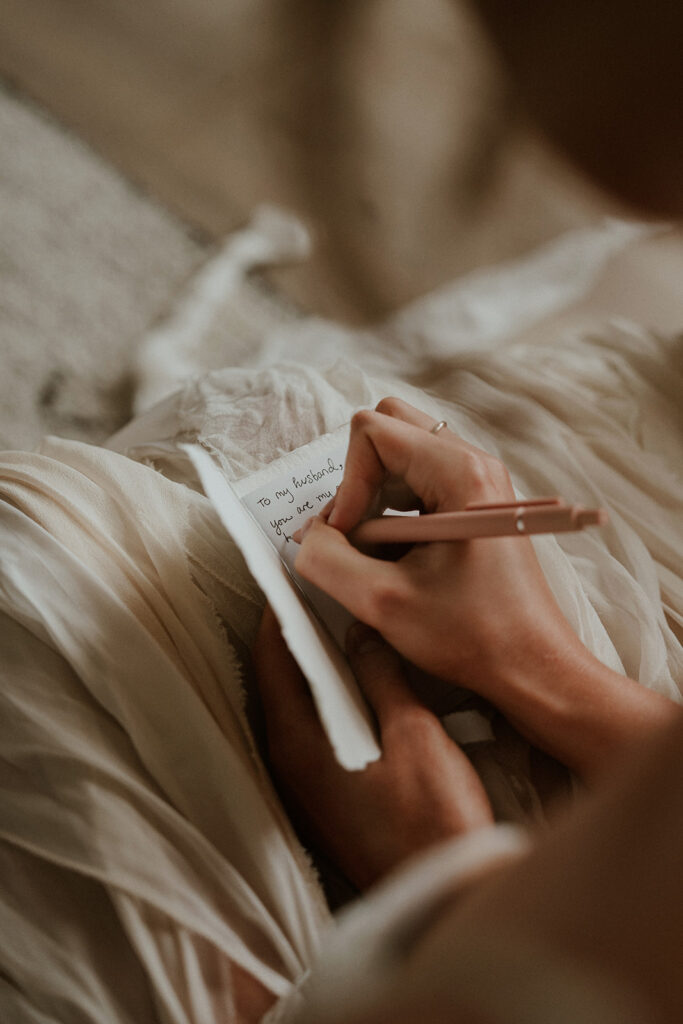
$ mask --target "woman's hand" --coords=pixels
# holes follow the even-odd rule
[[[504,464],[444,429],[436,435],[429,432],[434,420],[398,399],[384,399],[374,411],[362,411],[353,418],[345,472],[327,523],[315,519],[307,530],[296,563],[297,571],[346,606],[357,618],[373,626],[404,656],[437,676],[468,686],[495,701],[501,695],[498,681],[507,679],[511,672],[528,674],[531,662],[578,643],[552,596],[528,538],[508,537],[416,545],[397,562],[374,559],[354,548],[344,536],[375,507],[382,504],[382,493],[389,482],[396,500],[395,482],[400,480],[427,512],[459,511],[470,503],[515,501],[515,495]]]
[[[518,536],[416,545],[397,561],[383,561],[355,549],[345,535],[371,511],[396,502],[397,484],[428,512],[461,511],[467,504],[515,501],[509,474],[501,462],[444,429],[431,434],[434,420],[398,399],[387,398],[373,411],[362,411],[353,418],[344,476],[326,522],[322,517],[308,523],[295,569],[378,631],[406,658],[437,676],[465,686],[492,701],[532,741],[585,778],[596,776],[620,751],[670,717],[671,703],[606,668],[582,645],[557,606],[528,538]]]
[[[326,855],[358,889],[364,889],[414,853],[442,839],[461,834],[492,822],[491,808],[480,781],[468,759],[445,732],[438,719],[415,699],[402,673],[397,655],[376,632],[358,623],[349,630],[348,655],[359,685],[376,717],[383,756],[360,772],[349,772],[339,765],[321,726],[308,687],[285,644],[272,611],[266,607],[254,652],[256,674],[265,718],[268,755],[276,785],[290,814],[306,840]]]

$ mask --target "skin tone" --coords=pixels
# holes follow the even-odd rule
[[[383,755],[362,772],[349,772],[341,768],[323,731],[308,687],[285,645],[271,609],[265,609],[255,653],[255,666],[266,723],[268,758],[285,804],[306,839],[329,857],[358,889],[365,889],[410,856],[436,842],[492,822],[490,806],[481,783],[468,759],[446,734],[437,718],[413,695],[405,679],[396,652],[374,631],[358,622],[349,632],[347,647],[351,666],[376,719]]]
[[[418,544],[396,562],[381,561],[355,549],[344,536],[382,499],[382,489],[389,480],[395,502],[397,479],[428,512],[456,511],[471,502],[511,501],[515,497],[507,471],[499,461],[458,438],[447,429],[431,435],[432,419],[398,399],[383,399],[375,411],[364,411],[354,416],[344,478],[328,518],[311,521],[296,562],[297,570],[373,627],[406,658],[439,677],[467,687],[494,703],[530,741],[555,757],[590,785],[672,714],[670,702],[603,666],[580,642],[561,613],[546,582],[528,537],[488,538],[467,542]]]

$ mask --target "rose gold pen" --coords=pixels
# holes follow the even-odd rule
[[[350,532],[349,539],[354,543],[416,543],[430,541],[465,540],[483,537],[510,536],[578,531],[589,525],[604,525],[608,518],[606,510],[566,504],[562,499],[554,497],[499,504],[469,504],[463,511],[417,515],[385,515],[365,521]]]

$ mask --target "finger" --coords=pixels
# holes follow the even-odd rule
[[[336,498],[336,493],[323,507],[318,513],[319,518],[326,522],[330,515],[334,506]]]
[[[290,732],[304,724],[309,728],[315,726],[322,731],[308,685],[296,662],[283,639],[278,621],[270,606],[266,604],[253,653],[256,680],[269,738]]]
[[[395,397],[385,397],[375,407],[376,411],[388,416],[404,421],[426,431],[430,431],[435,424],[434,418],[399,398]]]
[[[372,514],[380,514],[387,508],[399,510],[422,509],[423,504],[407,484],[399,477],[389,477],[383,484]],[[376,411],[386,415],[413,425],[423,430],[430,431],[434,425],[435,421],[432,417],[399,398],[393,397],[385,397],[377,404]]]
[[[402,478],[428,511],[446,511],[464,507],[468,501],[499,500],[500,484],[507,475],[499,462],[451,433],[435,435],[416,425],[380,412],[364,410],[353,416],[344,474],[328,524],[346,533],[355,526],[371,507],[374,498],[388,475]],[[513,493],[509,485],[504,491],[507,498]]]
[[[409,688],[398,654],[384,639],[381,634],[361,622],[356,622],[349,629],[346,639],[347,654],[358,684],[376,715],[381,730],[385,728],[392,719],[410,709],[422,706]]]
[[[294,567],[305,579],[329,593],[357,618],[375,627],[379,626],[379,618],[386,609],[387,602],[401,594],[403,575],[394,563],[375,559],[357,550],[340,531],[325,524],[318,517],[308,521]]]
[[[330,525],[345,532],[352,528],[361,518],[373,509],[379,491],[389,477],[402,479],[415,492],[407,478],[412,454],[422,447],[424,438],[430,437],[427,432],[414,425],[376,411],[363,410],[352,417],[349,445],[346,457],[343,479],[338,489],[334,508],[328,519]]]

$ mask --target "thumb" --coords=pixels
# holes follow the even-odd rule
[[[302,528],[297,539],[302,543],[295,560],[295,569],[305,579],[326,592],[359,619],[369,621],[376,612],[375,592],[393,589],[402,570],[394,563],[375,559],[353,547],[344,534],[323,522],[319,517],[313,517]]]
[[[387,725],[390,719],[408,710],[422,706],[410,689],[397,652],[385,641],[381,634],[361,622],[356,622],[348,630],[346,640],[348,657],[360,688],[374,711],[381,729]]]

